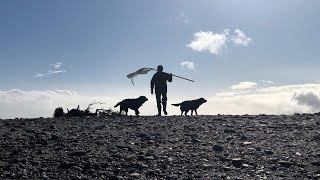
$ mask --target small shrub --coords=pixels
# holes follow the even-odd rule
[[[66,114],[67,117],[83,117],[84,115],[84,111],[80,110],[80,106],[78,105],[77,109],[70,109],[72,110],[67,109],[68,112]]]
[[[54,113],[53,117],[54,115],[54,118],[64,117],[65,114],[63,108],[61,107],[59,107],[55,109]]]

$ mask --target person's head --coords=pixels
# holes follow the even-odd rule
[[[160,65],[157,67],[157,71],[162,72],[163,71],[163,67],[164,66]]]

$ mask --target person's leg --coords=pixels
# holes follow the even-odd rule
[[[167,104],[167,92],[163,92],[165,93],[162,93],[162,99],[163,111],[166,116],[167,114],[166,108]]]
[[[161,116],[161,93],[157,93],[156,91],[156,98],[158,111],[158,115]]]

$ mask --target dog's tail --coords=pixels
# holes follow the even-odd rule
[[[113,107],[116,107],[120,105],[122,103],[120,102],[118,103]]]
[[[180,106],[182,104],[180,103],[178,104],[171,104],[174,106]]]

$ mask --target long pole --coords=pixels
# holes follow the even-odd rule
[[[173,76],[186,80],[193,82],[194,82],[194,81],[186,78],[175,75],[172,74],[172,76]]]
[[[180,78],[186,80],[193,82],[195,82],[193,80],[189,79],[179,76],[172,74],[172,76]],[[158,70],[151,68],[156,71]],[[166,73],[165,71],[164,73]],[[169,74],[168,72],[167,74]]]

